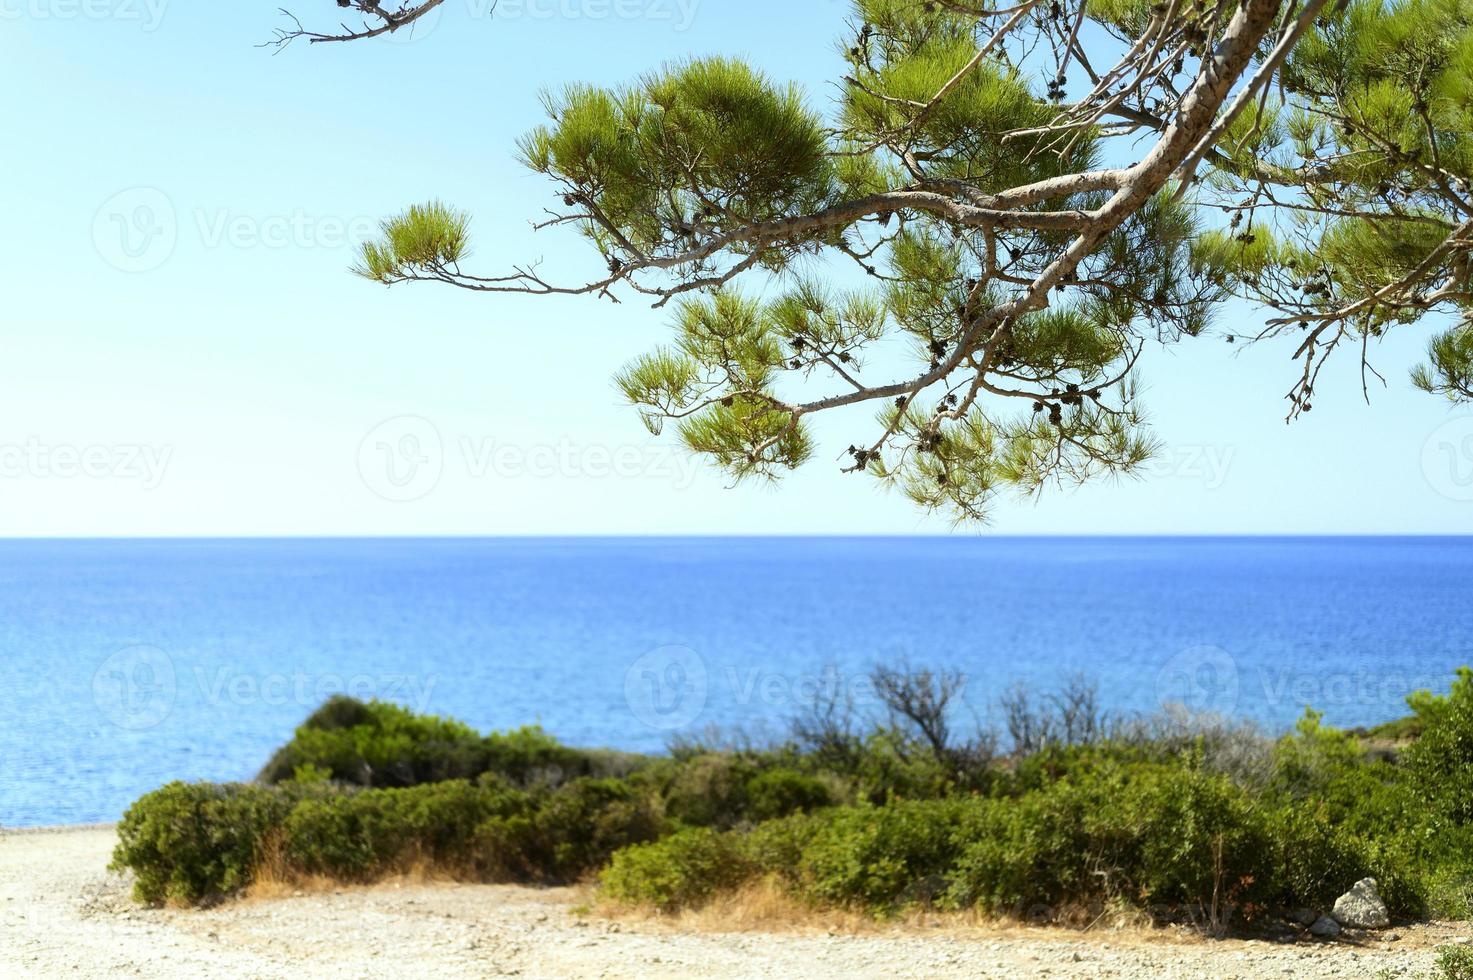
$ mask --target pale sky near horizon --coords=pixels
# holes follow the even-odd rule
[[[831,101],[845,4],[714,0],[500,0],[447,0],[443,15],[412,39],[289,48],[275,57],[257,45],[281,22],[271,4],[186,4],[177,0],[0,0],[0,65],[10,96],[0,108],[3,309],[0,326],[0,535],[927,533],[951,529],[870,480],[838,473],[842,447],[872,433],[871,410],[821,422],[816,460],[777,486],[738,486],[647,433],[611,385],[614,370],[667,336],[666,317],[630,297],[622,306],[585,298],[486,297],[427,285],[383,289],[348,275],[354,245],[381,217],[433,196],[471,211],[478,272],[542,257],[546,274],[573,281],[598,269],[597,260],[571,232],[531,232],[527,223],[552,201],[550,184],[514,162],[515,139],[540,121],[538,90],[576,80],[615,83],[687,54],[744,54],[775,77],[802,81],[816,106]],[[1286,427],[1284,396],[1296,370],[1284,343],[1246,349],[1214,336],[1150,352],[1143,367],[1147,405],[1167,450],[1140,480],[999,501],[989,533],[1473,533],[1473,414],[1412,390],[1406,372],[1422,353],[1431,325],[1402,329],[1378,348],[1368,408],[1353,355],[1326,372],[1309,417]],[[331,0],[294,0],[289,6],[311,24],[334,22]],[[1258,315],[1237,307],[1219,319],[1220,332],[1248,332]]]

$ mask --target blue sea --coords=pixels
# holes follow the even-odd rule
[[[572,744],[659,752],[674,737],[710,729],[774,735],[817,694],[838,692],[864,710],[875,706],[865,678],[876,662],[956,669],[968,676],[964,722],[993,720],[999,695],[1019,681],[1044,692],[1079,671],[1098,681],[1104,706],[1117,713],[1153,712],[1171,701],[1284,729],[1311,703],[1339,725],[1370,724],[1400,716],[1409,690],[1446,687],[1454,669],[1473,660],[1473,538],[914,538],[143,540],[0,541],[0,824],[25,826],[115,820],[137,796],[172,779],[248,780],[315,706],[334,691],[387,699],[491,729],[537,723]]]

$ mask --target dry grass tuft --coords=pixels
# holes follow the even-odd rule
[[[614,921],[660,926],[682,932],[719,933],[823,933],[833,935],[917,935],[944,932],[949,935],[995,938],[1045,933],[1057,938],[1066,932],[1164,937],[1169,931],[1155,927],[1148,916],[1123,904],[1103,910],[1082,908],[1058,914],[1047,926],[1012,917],[987,916],[976,910],[952,911],[913,909],[883,919],[860,910],[812,906],[796,898],[772,877],[757,879],[736,890],[720,894],[700,908],[667,913],[656,909],[625,906],[594,896],[591,906],[599,916]]]
[[[406,854],[394,864],[398,871],[361,882],[345,881],[331,876],[307,874],[293,868],[285,856],[280,836],[274,836],[264,841],[261,856],[254,870],[251,884],[242,896],[247,900],[273,900],[304,894],[319,894],[350,890],[428,885],[449,885],[484,882],[484,878],[473,873],[465,867],[449,867],[426,858],[417,852]]]

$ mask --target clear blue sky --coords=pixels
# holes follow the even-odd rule
[[[947,520],[923,517],[903,498],[837,472],[839,449],[871,431],[869,410],[822,425],[826,442],[815,462],[780,485],[736,487],[648,436],[609,382],[618,366],[665,336],[664,317],[638,303],[480,296],[427,286],[385,290],[347,275],[352,246],[373,220],[433,195],[472,211],[481,269],[539,257],[571,280],[597,267],[573,236],[528,230],[551,189],[514,162],[514,139],[539,121],[538,89],[576,79],[612,83],[693,52],[745,54],[778,77],[803,81],[816,104],[832,99],[843,3],[710,0],[504,0],[490,17],[487,0],[447,0],[443,17],[415,40],[293,47],[276,57],[255,45],[280,23],[271,4],[184,3],[180,0],[0,0],[0,63],[9,96],[1,106],[0,246],[0,535],[667,533],[944,533]],[[1374,361],[1390,383],[1365,406],[1352,359],[1320,385],[1314,413],[1289,428],[1282,421],[1293,366],[1283,345],[1246,351],[1207,339],[1152,353],[1146,364],[1147,400],[1168,454],[1143,480],[1001,503],[990,531],[1012,533],[1473,532],[1473,421],[1408,388],[1405,370],[1421,353],[1427,331],[1413,328],[1380,346]],[[338,10],[329,0],[291,0],[297,13],[330,22]],[[1247,332],[1256,320],[1236,309],[1219,326]]]

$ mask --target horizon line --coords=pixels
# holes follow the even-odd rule
[[[169,534],[147,535],[0,535],[0,542],[65,542],[270,541],[584,541],[777,540],[931,540],[940,541],[1039,540],[1214,540],[1473,539],[1473,532],[1401,531],[1379,532],[1331,531],[1323,532],[1147,532],[1123,533],[979,533],[823,532],[814,533],[780,532],[739,534],[715,532],[673,533],[600,533],[570,534],[540,533],[394,534]]]

